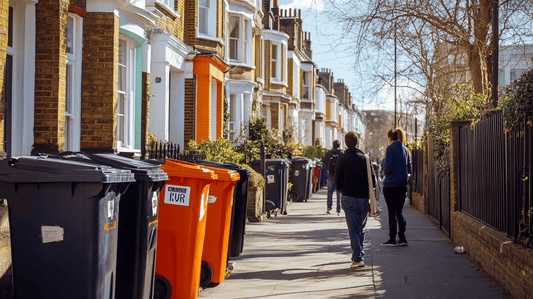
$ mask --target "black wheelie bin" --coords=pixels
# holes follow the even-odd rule
[[[288,184],[289,180],[289,175],[288,171],[290,162],[285,159],[268,159],[265,161],[266,167],[265,175],[266,183],[266,200],[270,200],[275,204],[275,208],[279,209],[280,213],[286,215],[287,213]],[[251,161],[251,167],[256,171],[260,173],[260,160]]]
[[[293,158],[291,161],[291,165],[290,169],[289,180],[292,184],[291,190],[289,192],[289,200],[293,202],[301,202],[306,201],[307,184],[309,172],[309,166],[310,160],[307,158]]]
[[[0,197],[8,200],[11,235],[14,297],[18,299],[35,298],[88,298],[93,299],[114,298],[115,290],[119,205],[120,198],[134,180],[133,174],[128,170],[115,169],[111,167],[80,162],[31,156],[0,160]]]
[[[156,257],[159,197],[161,189],[168,179],[168,175],[162,170],[160,164],[145,162],[107,153],[97,154],[77,155],[82,158],[86,157],[96,163],[116,168],[129,170],[134,174],[136,182],[132,183],[121,199],[121,208],[119,212],[120,224],[118,228],[117,269],[115,299],[152,299],[154,295],[155,263]],[[67,159],[75,157],[64,155]]]

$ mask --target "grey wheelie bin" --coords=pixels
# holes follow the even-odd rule
[[[202,165],[219,168],[238,171],[240,177],[235,186],[234,192],[232,214],[230,228],[228,251],[228,257],[239,257],[243,250],[245,230],[248,189],[249,176],[251,174],[249,169],[238,165],[234,163],[222,163],[199,160],[195,160],[194,162]]]
[[[0,161],[0,197],[8,200],[11,235],[14,297],[18,299],[35,298],[114,298],[115,290],[119,205],[120,198],[134,180],[133,174],[128,170],[121,170],[106,166],[42,157],[22,157],[14,159],[7,159]]]
[[[309,166],[310,160],[307,158],[292,158],[291,163],[289,177],[289,181],[293,184],[291,189],[289,192],[289,200],[293,202],[301,202],[306,201],[306,195],[308,184]]]
[[[265,176],[266,182],[266,199],[271,201],[275,204],[275,208],[279,209],[281,214],[287,215],[288,181],[289,183],[289,168],[290,162],[285,159],[266,159],[266,172]],[[251,162],[251,167],[258,172],[260,172],[260,161],[256,160]]]
[[[89,154],[85,156],[96,163],[116,168],[129,170],[134,174],[136,182],[132,183],[121,199],[121,208],[119,212],[120,224],[118,228],[117,269],[115,298],[130,299],[152,299],[154,295],[155,265],[157,242],[159,195],[163,186],[168,179],[168,175],[160,168],[160,164],[149,163],[107,153],[101,154]],[[67,160],[70,156],[64,156]]]
[[[310,160],[308,170],[307,184],[306,197],[306,201],[311,197],[312,193],[312,189],[313,185],[312,180],[313,180],[314,172],[316,165],[314,161]]]

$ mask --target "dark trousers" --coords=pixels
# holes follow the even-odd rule
[[[407,187],[405,186],[400,186],[398,187],[384,187],[383,192],[385,199],[388,211],[389,228],[389,232],[390,240],[395,240],[397,232],[400,240],[405,240],[406,221],[403,216],[403,209],[406,197]]]

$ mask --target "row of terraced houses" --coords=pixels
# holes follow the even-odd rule
[[[149,135],[184,146],[190,141],[214,140],[222,137],[225,123],[230,131],[237,131],[253,117],[264,117],[270,129],[288,132],[304,145],[321,145],[329,147],[334,139],[341,139],[344,133],[350,131],[364,132],[362,113],[353,105],[350,93],[342,80],[334,81],[332,72],[313,63],[310,34],[304,32],[300,10],[283,10],[269,0],[10,0],[0,2],[0,53],[2,100],[0,135],[1,156],[18,156],[67,151],[112,152],[139,158]],[[229,122],[224,122],[224,98],[228,102]]]

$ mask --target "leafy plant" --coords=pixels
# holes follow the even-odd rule
[[[206,155],[206,160],[211,161],[223,163],[240,163],[244,159],[244,155],[240,152],[233,146],[231,141],[224,138],[221,138],[214,141],[204,141],[199,145],[192,139],[188,144],[190,150],[204,152]]]
[[[323,148],[319,145],[316,146],[307,146],[303,148],[303,156],[307,158],[312,159],[316,158],[321,159],[324,157],[327,150]]]
[[[454,93],[451,98],[446,101],[449,107],[443,115],[435,119],[433,125],[429,128],[428,135],[432,137],[433,141],[433,151],[431,154],[437,170],[441,177],[449,174],[450,166],[450,136],[449,121],[471,120],[471,128],[473,129],[475,124],[481,117],[481,116],[487,109],[488,104],[486,95],[480,94],[475,94],[473,88],[466,85],[460,85],[456,84],[454,87]]]
[[[504,128],[507,132],[511,131],[519,134],[523,132],[524,128],[524,122],[533,127],[533,101],[530,100],[533,98],[533,71],[529,71],[521,76],[512,84],[505,87],[498,103],[498,108],[502,109],[504,122]]]

